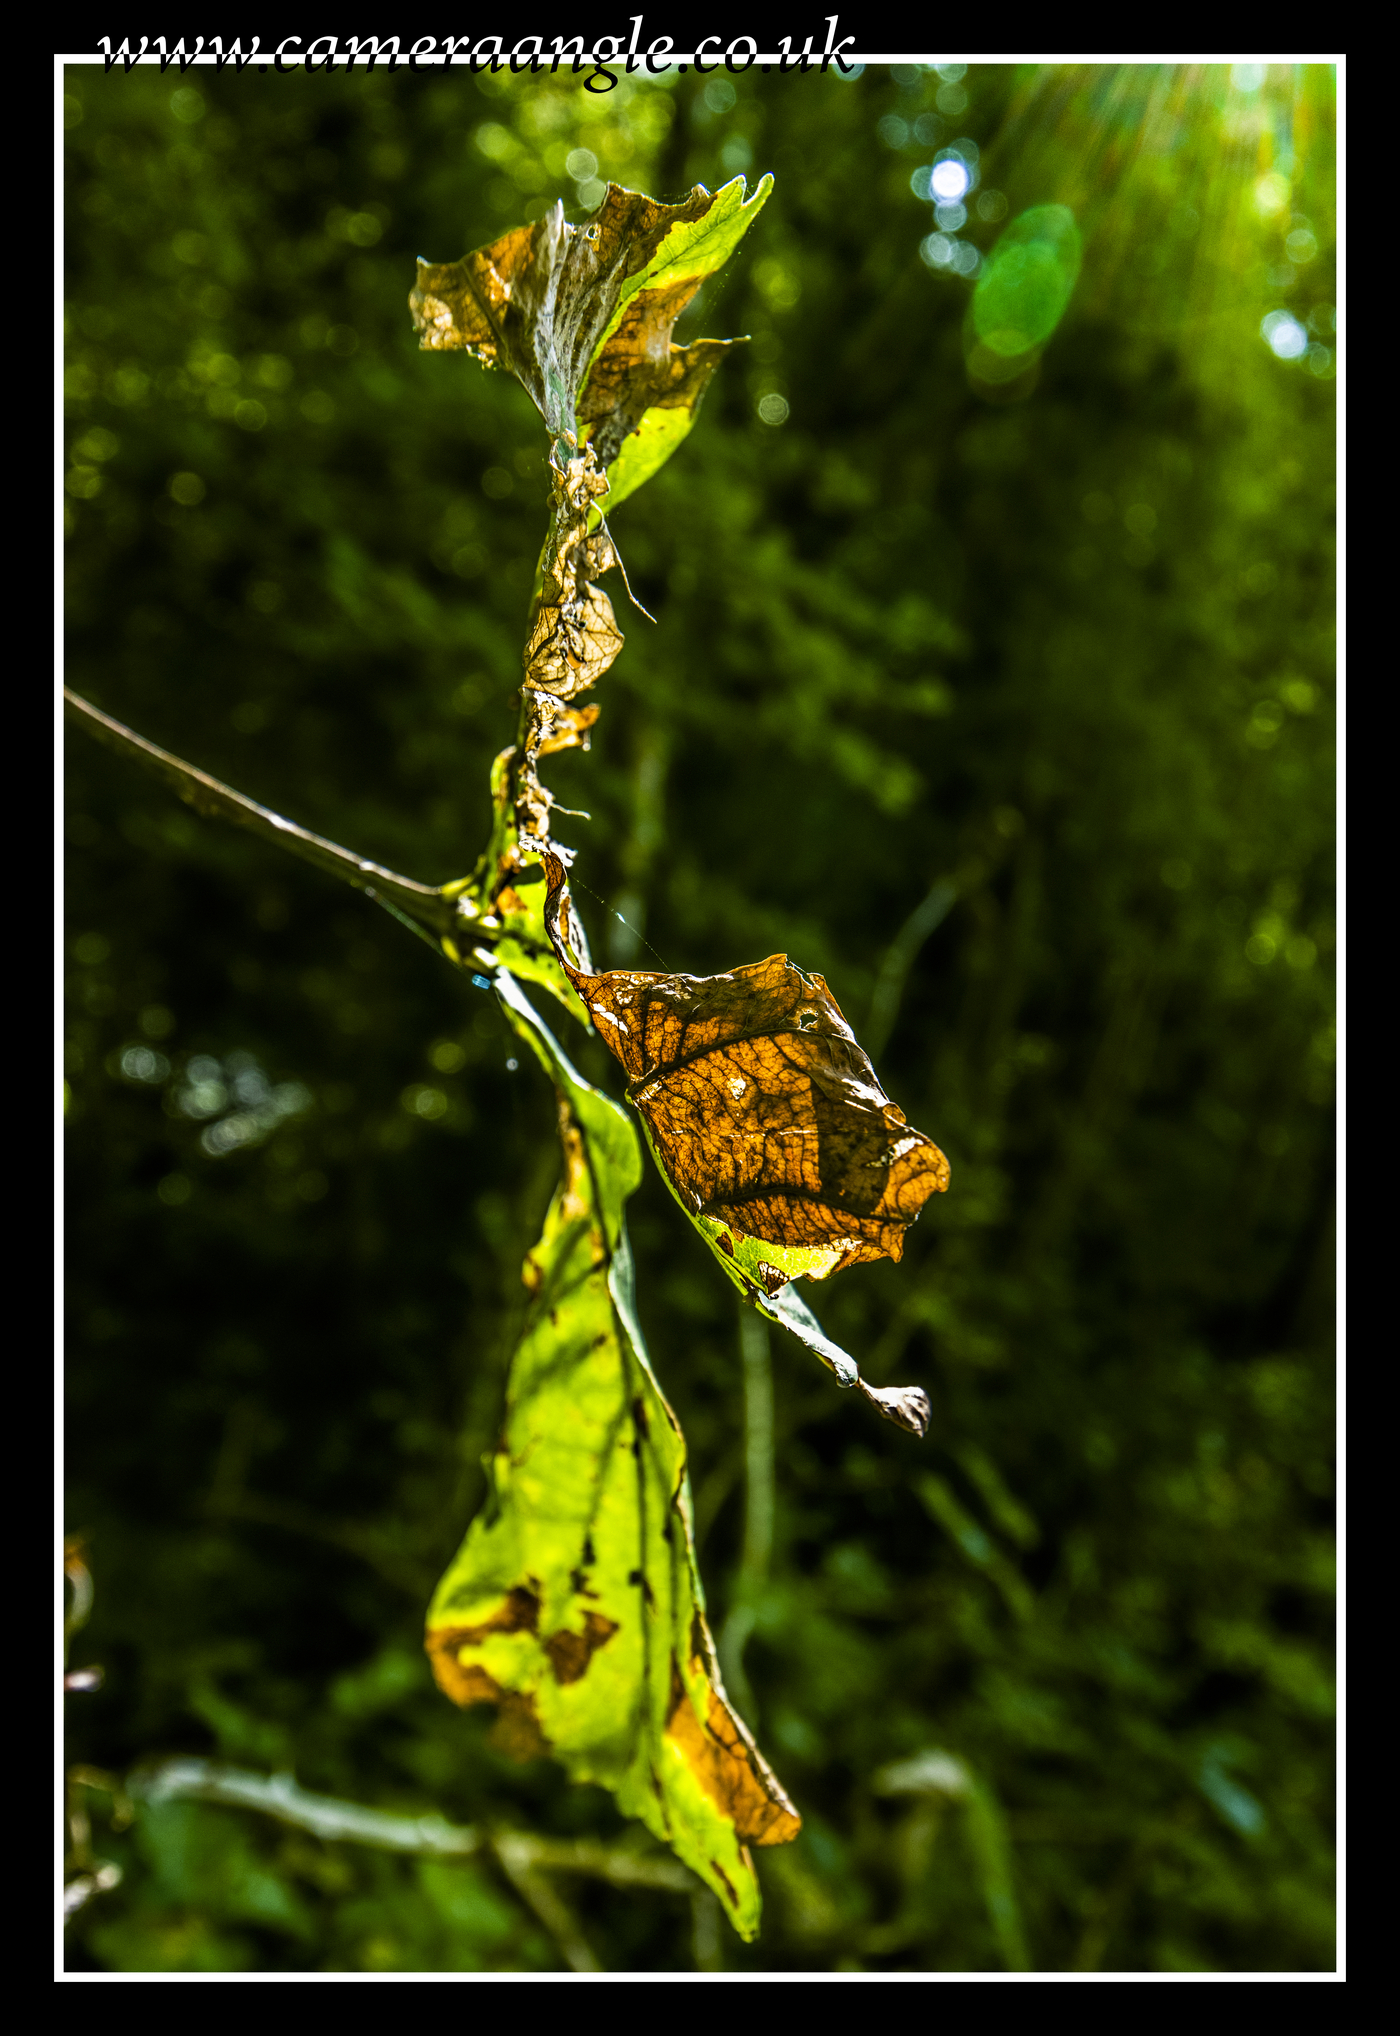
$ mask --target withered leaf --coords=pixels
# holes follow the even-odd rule
[[[632,971],[588,972],[572,942],[563,863],[548,853],[545,923],[564,969],[604,1039],[627,1073],[628,1089],[662,1169],[687,1212],[710,1228],[716,1245],[771,1297],[797,1274],[816,1279],[863,1261],[902,1255],[904,1234],[931,1195],[948,1186],[948,1162],[930,1138],[913,1128],[887,1097],[821,976],[805,973],[780,955],[709,978]]]
[[[601,207],[581,226],[565,222],[562,205],[455,263],[420,263],[409,305],[424,349],[463,351],[517,375],[551,431],[551,523],[540,566],[524,659],[521,729],[512,770],[515,816],[521,842],[540,847],[549,840],[551,796],[539,777],[539,760],[582,735],[588,723],[556,710],[597,682],[624,642],[609,599],[591,578],[620,562],[602,516],[656,470],[686,434],[725,343],[705,340],[688,349],[673,345],[675,317],[736,247],[772,188],[766,177],[750,200],[740,177],[715,194],[698,185],[678,206],[609,183]]]
[[[668,205],[610,182],[600,208],[579,226],[566,223],[561,202],[531,225],[519,227],[456,263],[421,262],[409,305],[424,349],[467,351],[486,365],[501,365],[516,375],[534,400],[554,438],[590,436],[604,470],[651,410],[666,410],[689,421],[727,342],[703,340],[685,349],[672,344],[671,328],[704,279],[727,260],[772,189],[767,177],[747,201],[742,176],[713,194],[698,184],[681,204]]]
[[[594,685],[615,659],[624,641],[607,594],[587,578],[590,571],[603,570],[616,558],[610,543],[599,546],[587,536],[588,514],[605,483],[590,453],[584,453],[555,470],[556,504],[541,564],[539,587],[534,601],[524,656],[524,684],[535,691],[565,701]]]
[[[531,1308],[510,1368],[504,1426],[489,1463],[494,1503],[476,1520],[435,1594],[425,1640],[439,1685],[456,1703],[497,1705],[497,1741],[523,1756],[548,1750],[574,1778],[610,1788],[624,1813],[638,1817],[714,1890],[736,1930],[750,1939],[758,1924],[759,1888],[747,1847],[781,1843],[799,1830],[798,1815],[723,1691],[695,1564],[684,1440],[648,1361],[633,1305],[623,1205],[642,1175],[636,1131],[625,1110],[580,1079],[517,986],[503,970],[495,978],[509,1020],[551,1074],[558,1092],[565,1173],[525,1269]]]
[[[522,848],[512,779],[517,753],[512,747],[495,758],[491,774],[492,827],[488,843],[471,874],[442,887],[440,895],[452,905],[455,922],[450,933],[441,936],[441,946],[452,964],[469,969],[505,967],[516,977],[543,986],[580,1022],[587,1023],[587,1013],[559,963],[544,927],[545,874],[539,859]],[[541,724],[544,737],[542,752],[587,744],[588,732],[598,713],[596,706],[569,707],[549,699]]]

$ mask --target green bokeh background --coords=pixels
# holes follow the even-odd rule
[[[953,1185],[910,1233],[905,1257],[811,1291],[825,1324],[876,1380],[926,1386],[935,1412],[923,1445],[880,1423],[775,1331],[776,1543],[743,1663],[753,1724],[806,1821],[797,1844],[758,1856],[767,1907],[759,1945],[697,1943],[685,1902],[573,1884],[584,1930],[607,1970],[997,1971],[1016,1948],[997,1907],[1009,1887],[1035,1969],[1318,1971],[1332,1968],[1332,952],[1333,78],[1327,69],[975,68],[959,81],[927,71],[625,80],[605,95],[565,77],[67,70],[69,682],[112,714],[300,822],[420,879],[463,874],[485,839],[488,762],[511,737],[525,612],[545,515],[544,431],[516,384],[416,348],[406,307],[415,255],[450,260],[554,200],[588,208],[566,158],[665,196],[772,169],[777,189],[743,249],[680,331],[753,338],[718,374],[695,434],[615,524],[646,622],[613,593],[629,644],[603,685],[592,754],[551,761],[597,952],[702,973],[781,951],[824,973],[896,1100],[950,1155]],[[382,913],[251,839],[204,821],[78,733],[68,740],[69,1527],[86,1535],[97,1604],[73,1659],[104,1664],[101,1693],[70,1700],[71,1757],[120,1773],[161,1753],[214,1753],[359,1802],[563,1834],[619,1831],[609,1798],[507,1757],[433,1689],[419,1645],[425,1601],[480,1500],[531,1243],[556,1176],[552,1097],[493,1007]],[[237,1812],[176,1802],[111,1835],[98,1798],[95,1848],[125,1874],[69,1931],[76,1967],[117,1970],[483,1971],[558,1967],[559,1950],[495,1871],[326,1846]],[[689,1440],[702,1566],[717,1626],[734,1603],[744,1522],[745,1402],[734,1296],[653,1175],[631,1205],[642,1323]],[[920,258],[934,223],[910,173],[966,138],[981,151],[965,241],[984,250],[1028,206],[1068,204],[1084,233],[1084,270],[1059,331],[1014,382],[968,375],[970,280]],[[200,1055],[285,1107],[276,1126],[218,1157],[202,1141],[229,1114]],[[976,1801],[881,1795],[882,1767],[941,1748],[979,1779]],[[902,927],[940,881],[958,900],[914,955],[896,1001],[875,989]],[[1281,308],[1309,327],[1311,352],[1276,359],[1259,321]],[[574,1036],[582,1067],[616,1088],[600,1049]]]

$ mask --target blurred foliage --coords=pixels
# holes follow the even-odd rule
[[[950,1156],[953,1185],[911,1233],[903,1264],[859,1268],[822,1294],[824,1324],[872,1377],[926,1385],[935,1413],[926,1444],[884,1426],[774,1332],[772,1564],[744,1580],[752,1722],[806,1820],[798,1842],[759,1857],[767,1904],[760,1943],[709,1942],[680,1898],[578,1890],[580,1921],[605,1968],[783,1970],[1318,1970],[1332,1967],[1331,1509],[1333,178],[1329,71],[1141,67],[628,79],[601,96],[564,77],[67,70],[69,682],[145,734],[333,839],[434,882],[466,872],[487,834],[489,758],[507,741],[546,486],[533,412],[511,381],[416,352],[406,306],[414,260],[479,245],[556,197],[596,204],[595,172],[665,196],[772,168],[778,183],[756,231],[679,330],[753,335],[715,379],[698,432],[614,526],[638,597],[590,754],[555,761],[597,950],[703,973],[779,951],[824,974],[855,1027],[876,998],[884,1087]],[[179,805],[79,737],[69,743],[69,1525],[85,1535],[97,1596],[76,1662],[102,1661],[104,1688],[73,1700],[73,1758],[116,1774],[160,1753],[217,1753],[362,1803],[604,1838],[621,1827],[607,1797],[493,1745],[488,1711],[455,1712],[432,1687],[420,1640],[426,1598],[478,1504],[524,1298],[519,1271],[557,1177],[552,1099],[493,1006],[370,906]],[[356,1852],[201,1803],[153,1805],[112,1834],[96,1800],[92,1844],[126,1876],[73,1923],[72,1960],[109,1970],[495,1970],[557,1967],[559,1949],[489,1866]],[[718,1627],[734,1600],[744,1528],[744,1375],[732,1295],[653,1176],[632,1203],[641,1322],[690,1447],[701,1561]],[[972,275],[929,264],[928,161],[955,141],[978,170],[959,244],[984,251],[1029,206],[1069,205],[1083,233],[1083,271],[1060,329],[1017,381],[971,386],[964,360]],[[1282,310],[1309,350],[1277,358],[1260,320]],[[617,1090],[594,1042],[583,1071]]]

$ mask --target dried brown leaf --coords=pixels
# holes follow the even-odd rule
[[[708,978],[634,971],[586,972],[571,942],[563,863],[548,854],[545,924],[563,966],[603,1038],[628,1074],[628,1092],[678,1198],[691,1213],[783,1250],[813,1251],[806,1276],[821,1277],[862,1261],[901,1257],[905,1233],[931,1195],[946,1188],[950,1172],[944,1155],[886,1096],[821,976],[801,971],[781,955]],[[758,1278],[774,1294],[792,1277],[792,1262],[757,1262]]]
[[[645,271],[673,224],[703,221],[716,197],[698,185],[681,205],[668,205],[610,182],[600,209],[582,226],[565,223],[562,201],[531,225],[519,227],[455,263],[420,263],[410,306],[424,349],[467,351],[486,365],[501,365],[515,374],[529,392],[554,436],[575,431],[575,408],[595,351],[631,279]],[[671,316],[672,321],[700,283],[691,278]],[[620,361],[636,344],[628,338],[616,347]]]

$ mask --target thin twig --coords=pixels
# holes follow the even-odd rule
[[[628,597],[634,607],[655,625],[656,619],[639,601],[632,590],[620,549],[612,538],[606,518],[599,507],[598,511],[602,527],[612,547],[616,563],[621,573]]]
[[[313,1510],[290,1502],[241,1490],[208,1502],[205,1509],[214,1517],[270,1526],[340,1548],[370,1565],[393,1586],[420,1602],[431,1590],[434,1578],[408,1555],[401,1555],[380,1546],[372,1529],[320,1519]]]
[[[110,748],[134,760],[164,780],[189,805],[206,817],[218,817],[246,828],[343,881],[438,936],[451,935],[456,919],[456,907],[438,888],[408,879],[302,828],[145,739],[67,688],[63,689],[67,717]]]
[[[921,947],[947,916],[959,897],[956,883],[949,878],[939,878],[903,924],[881,962],[872,996],[864,1037],[866,1050],[872,1060],[882,1053],[892,1033],[907,979]]]
[[[530,1855],[530,1848],[513,1834],[500,1834],[493,1843],[493,1850],[500,1866],[517,1893],[554,1940],[571,1970],[582,1973],[599,1971],[600,1967],[570,1907],[553,1885],[538,1872]]]

